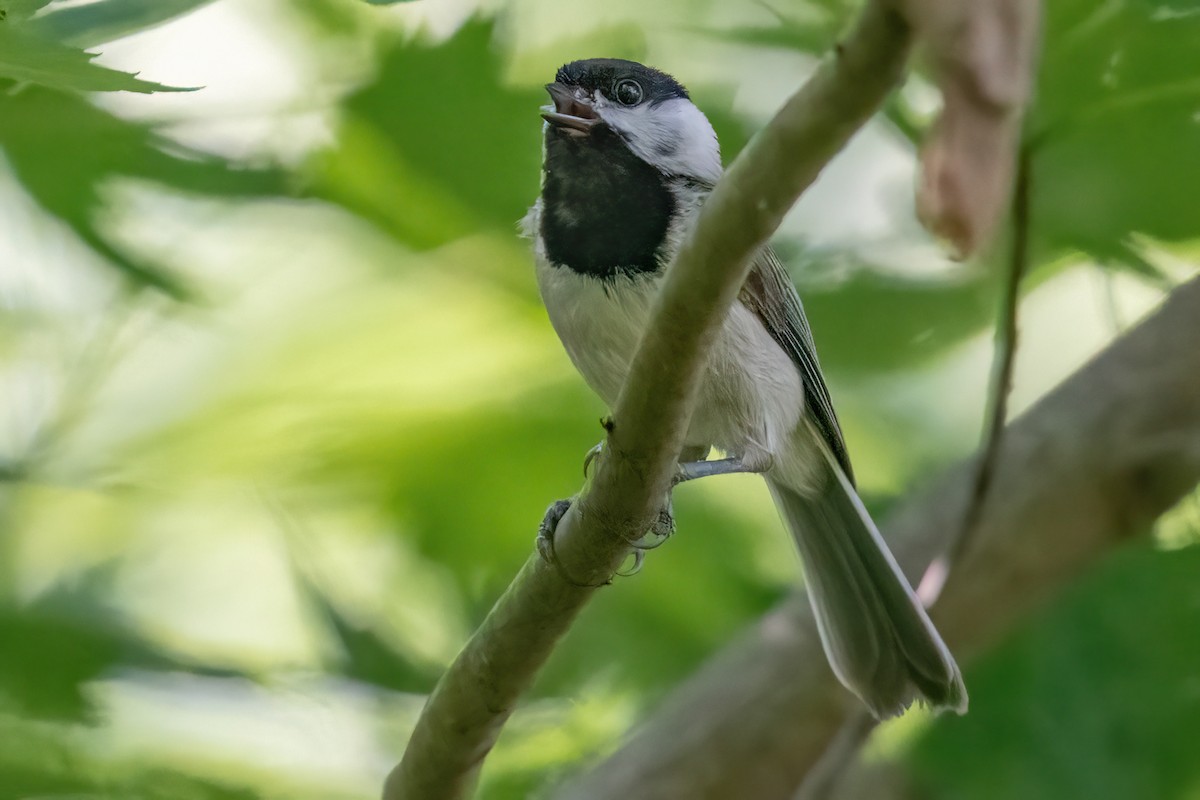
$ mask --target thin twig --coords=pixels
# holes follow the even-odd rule
[[[994,359],[987,414],[987,425],[970,498],[963,519],[962,528],[947,556],[949,568],[959,563],[968,550],[980,520],[993,480],[1003,438],[1012,388],[1012,379],[1019,342],[1018,321],[1021,283],[1027,271],[1029,255],[1031,161],[1029,149],[1023,146],[1018,155],[1018,163],[1012,202],[1012,239],[1007,275],[996,332],[997,348]]]
[[[842,778],[856,761],[856,757],[879,723],[865,708],[852,713],[844,722],[821,757],[810,769],[793,800],[825,800],[832,797]]]
[[[1021,284],[1028,267],[1029,251],[1031,165],[1031,148],[1026,142],[1018,153],[1016,177],[1012,200],[1010,253],[1004,288],[997,317],[995,339],[996,343],[985,418],[985,427],[971,491],[956,536],[945,553],[930,564],[918,585],[917,594],[927,608],[938,599],[952,568],[960,564],[968,551],[981,518],[992,483],[996,464],[1000,453],[1012,387],[1012,378],[1018,346],[1018,320]]]
[[[748,272],[753,259],[800,195],[899,82],[909,54],[910,35],[907,25],[885,0],[873,0],[866,5],[855,28],[838,49],[838,57],[827,62],[744,149],[703,206],[694,227],[671,264],[614,413],[615,424],[595,471],[594,482],[578,497],[556,528],[556,555],[561,564],[579,583],[596,584],[611,576],[630,551],[628,543],[646,532],[666,493],[682,444],[708,350]],[[454,800],[470,793],[484,760],[519,699],[595,589],[565,583],[559,571],[536,555],[529,559],[431,694],[400,762],[387,779],[384,800]]]

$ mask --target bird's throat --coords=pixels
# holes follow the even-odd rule
[[[588,136],[567,136],[552,128],[547,132],[540,230],[548,259],[557,266],[602,278],[659,270],[675,201],[662,174],[632,153],[621,139],[606,126],[599,126]]]

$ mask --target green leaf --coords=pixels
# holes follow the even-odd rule
[[[139,79],[135,75],[111,69],[92,63],[94,55],[75,48],[30,35],[18,27],[0,24],[0,78],[32,83],[54,88],[87,91],[127,91],[143,93],[166,91],[191,91],[191,89],[172,87]]]
[[[739,26],[714,29],[702,28],[692,28],[692,32],[706,37],[750,46],[754,48],[779,48],[814,54],[821,53],[833,44],[844,20],[823,14],[811,19],[780,19],[780,24],[768,27],[752,26]]]
[[[466,23],[450,40],[433,47],[414,42],[398,42],[385,55],[377,80],[348,99],[342,141],[318,162],[319,192],[380,224],[403,241],[417,247],[432,247],[484,226],[513,231],[539,192],[541,123],[537,111],[547,100],[541,91],[512,89],[503,84],[501,59],[492,46],[493,22],[477,20]]]
[[[758,48],[784,48],[812,54],[821,54],[833,47],[849,20],[858,8],[858,4],[841,0],[817,0],[796,4],[788,4],[788,13],[783,13],[777,4],[765,2],[761,5],[777,19],[774,25],[726,25],[718,28],[690,27],[693,32],[725,41],[749,45]]]
[[[979,800],[1088,798],[1094,800],[1137,798],[1180,798],[1190,796],[1200,780],[1200,763],[1194,748],[1200,737],[1200,694],[1195,683],[1200,654],[1196,633],[1200,628],[1200,546],[1165,553],[1141,544],[1116,554],[1107,564],[1079,584],[1043,616],[966,672],[972,695],[972,712],[961,718],[942,717],[913,753],[918,776],[934,790],[919,793],[930,798],[970,797]]]
[[[239,672],[181,661],[155,647],[97,599],[111,595],[113,572],[108,566],[84,572],[69,589],[56,589],[33,605],[0,605],[0,642],[5,643],[0,661],[0,711],[14,711],[34,718],[73,721],[90,719],[92,708],[86,685],[115,670],[136,668],[145,670],[186,671],[217,677],[245,677]]]
[[[910,365],[927,362],[987,327],[994,315],[995,287],[991,275],[982,271],[964,274],[953,280],[917,280],[862,270],[834,286],[802,286],[801,291],[806,312],[815,333],[823,362],[832,366],[836,372],[866,372],[898,369]],[[797,267],[794,274],[803,275],[806,269]]]
[[[50,729],[43,723],[33,725],[0,714],[0,793],[0,798],[67,797],[91,800],[97,787],[92,776],[85,775],[78,762],[77,746],[65,732]]]
[[[696,103],[705,113],[713,127],[720,145],[722,160],[727,166],[737,156],[749,140],[753,130],[733,109],[734,92],[724,89],[712,89],[702,86],[690,91]]]
[[[162,24],[206,5],[213,0],[102,0],[88,4],[56,8],[30,21],[28,26],[31,31],[43,38],[82,47],[90,47],[124,37]]]
[[[86,716],[89,706],[83,692],[84,684],[122,661],[122,648],[118,640],[87,625],[39,614],[0,608],[0,641],[5,642],[4,657],[0,661],[0,705],[39,717],[78,719]]]
[[[177,147],[168,152],[163,141],[146,126],[126,121],[94,106],[76,94],[31,89],[15,94],[0,94],[0,149],[23,188],[47,211],[71,226],[80,238],[108,259],[136,285],[148,285],[179,297],[188,293],[180,280],[113,243],[97,224],[97,216],[103,205],[101,189],[110,179],[126,177],[139,178],[180,191],[233,196],[280,194],[286,189],[282,175],[271,170],[237,170],[220,161],[180,153]]]
[[[52,0],[0,0],[0,22],[18,23],[29,18],[40,9],[48,4]]]
[[[0,716],[0,798],[7,800],[38,798],[56,798],[60,800],[168,800],[258,800],[261,794],[220,781],[193,777],[149,764],[137,759],[117,758],[117,765],[108,764],[76,727],[17,720]]]
[[[296,569],[297,588],[307,603],[325,622],[329,631],[340,647],[336,661],[338,673],[351,679],[397,691],[415,693],[427,693],[432,690],[441,671],[415,663],[369,626],[352,620],[304,570]]]
[[[1098,4],[1080,0],[1047,4],[1046,43],[1035,108],[1028,125],[1034,146],[1033,203],[1036,236],[1051,255],[1066,249],[1082,250],[1101,261],[1125,263],[1138,272],[1135,237],[1149,237],[1168,244],[1200,238],[1200,216],[1194,211],[1194,187],[1200,184],[1200,16],[1191,0],[1156,1],[1136,0]]]

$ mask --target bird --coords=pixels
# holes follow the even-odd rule
[[[880,720],[901,714],[916,701],[932,709],[965,713],[968,700],[960,669],[892,556],[857,492],[851,463],[800,298],[781,261],[764,246],[713,342],[681,456],[684,478],[727,471],[760,472],[800,553],[805,583],[823,646],[834,675]],[[682,84],[666,73],[631,60],[596,58],[565,63],[546,87],[552,102],[542,107],[543,158],[540,193],[521,224],[532,245],[537,285],[552,326],[580,375],[611,409],[615,405],[670,260],[723,172],[719,143],[713,127]],[[704,460],[714,447],[729,458]]]

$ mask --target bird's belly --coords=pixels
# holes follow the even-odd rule
[[[538,263],[538,283],[550,320],[572,362],[590,386],[611,409],[615,405],[641,334],[648,320],[657,282],[652,275],[620,276],[604,280],[578,273],[566,268]]]
[[[804,394],[799,371],[784,351],[775,343],[761,323],[745,306],[735,300],[711,352],[699,398],[689,427],[688,444],[710,444],[741,458],[753,467],[765,466],[768,459],[780,459],[788,452],[803,411]]]
[[[712,348],[700,392],[687,435],[686,445],[705,447],[712,445],[757,465],[767,458],[784,456],[803,413],[803,393],[800,374],[785,352],[774,341],[756,317],[740,303],[735,302]],[[611,409],[615,404],[641,336],[647,325],[660,278],[654,275],[622,276],[604,282],[561,268],[539,263],[538,282],[550,319],[573,363],[592,388]]]

